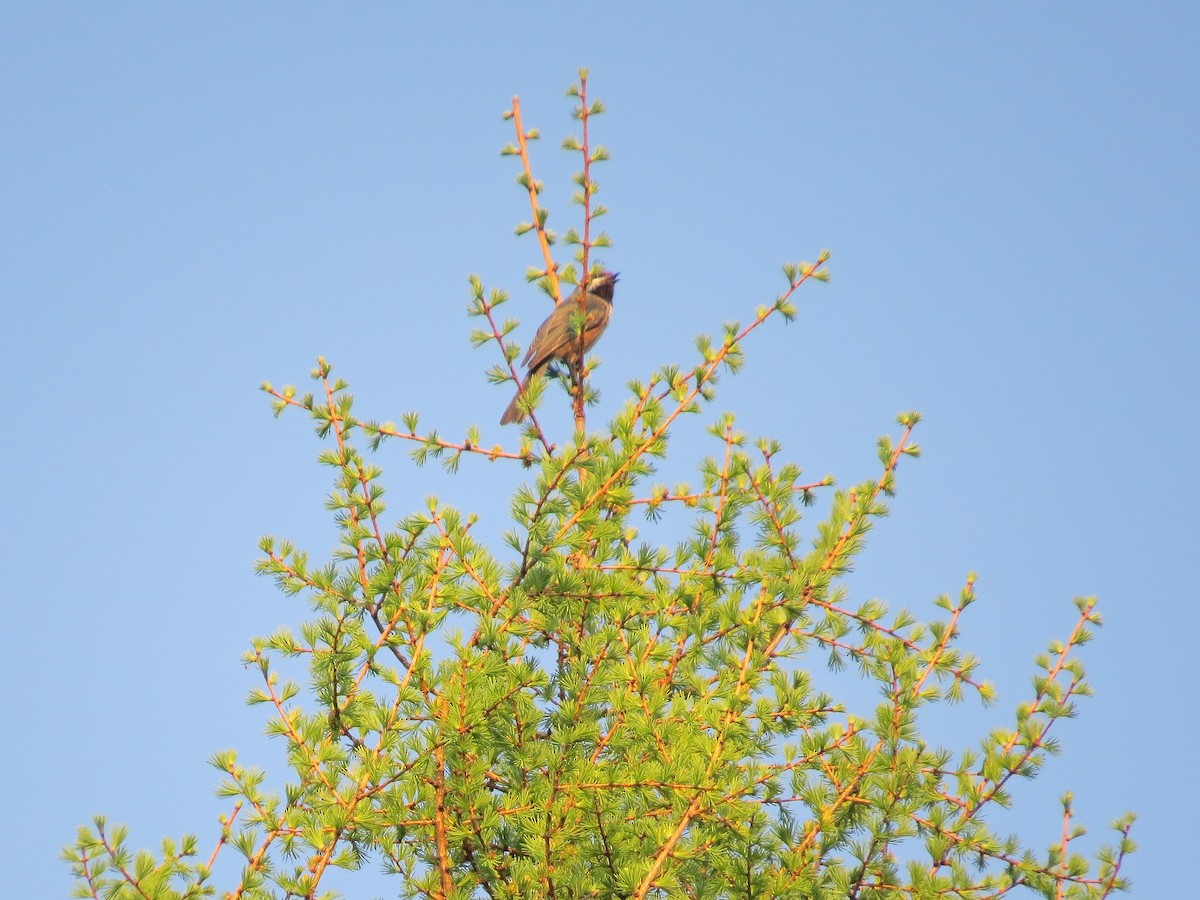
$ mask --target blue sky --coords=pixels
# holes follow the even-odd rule
[[[1064,751],[1039,781],[1018,787],[1012,826],[1039,847],[1056,840],[1058,796],[1068,789],[1097,842],[1122,811],[1138,811],[1135,895],[1171,895],[1194,832],[1197,675],[1189,637],[1200,623],[1189,573],[1196,558],[1197,294],[1200,11],[1192,3],[939,5],[721,4],[410,8],[408,4],[13,4],[0,9],[0,264],[9,409],[3,445],[4,756],[11,772],[2,882],[13,897],[65,897],[70,878],[57,852],[95,812],[131,825],[136,846],[191,830],[207,845],[216,833],[211,752],[236,746],[245,760],[278,769],[282,748],[261,737],[262,713],[241,703],[255,679],[238,661],[249,640],[305,614],[251,571],[261,533],[294,539],[320,558],[333,542],[316,439],[299,415],[273,420],[260,381],[303,384],[320,354],[353,386],[360,415],[389,420],[412,408],[450,436],[478,422],[486,442],[518,438],[495,424],[511,390],[483,380],[494,354],[470,350],[467,274],[515,293],[508,310],[533,326],[548,309],[521,276],[539,255],[512,227],[528,215],[500,115],[515,93],[545,137],[534,153],[554,225],[566,229],[574,159],[556,148],[572,127],[564,91],[582,65],[607,108],[594,133],[613,155],[598,173],[614,246],[602,258],[622,274],[612,325],[599,347],[600,418],[620,408],[626,380],[693,357],[692,339],[771,300],[784,284],[779,265],[832,249],[832,283],[802,289],[798,321],[759,333],[705,421],[730,408],[748,433],[775,435],[806,472],[852,484],[875,474],[874,441],[903,409],[921,409],[923,459],[903,464],[891,516],[875,530],[851,582],[854,593],[933,616],[932,600],[977,570],[980,602],[967,613],[962,640],[1001,691],[995,708],[959,707],[939,726],[967,746],[1027,696],[1033,656],[1072,627],[1074,595],[1098,594],[1107,625],[1084,654],[1096,693],[1059,732]],[[487,534],[504,530],[505,499],[527,472],[469,459],[456,479],[413,467],[395,443],[378,453],[397,517],[431,493],[481,514]],[[701,425],[681,427],[675,462],[690,467],[685,440]]]

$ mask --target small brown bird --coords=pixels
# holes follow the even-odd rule
[[[605,330],[611,317],[614,288],[619,274],[605,271],[590,277],[586,296],[581,305],[579,288],[566,300],[559,304],[538,329],[522,361],[529,369],[517,392],[499,420],[502,425],[518,421],[525,416],[518,409],[518,402],[529,386],[533,378],[541,373],[551,362],[560,361],[573,365],[581,364],[581,356],[593,347]],[[582,334],[572,329],[572,319],[577,320],[581,311],[584,316]]]

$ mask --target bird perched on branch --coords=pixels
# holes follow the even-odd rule
[[[518,421],[525,416],[518,408],[518,403],[534,377],[539,375],[552,362],[561,361],[573,366],[581,365],[583,355],[593,347],[605,330],[611,317],[614,288],[619,274],[605,271],[589,277],[587,291],[581,302],[581,287],[555,309],[539,327],[522,361],[529,369],[517,392],[499,420],[502,425]],[[582,331],[571,326],[581,321],[582,314]]]

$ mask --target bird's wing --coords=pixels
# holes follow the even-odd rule
[[[556,307],[539,327],[524,356],[521,364],[535,368],[541,366],[561,340],[561,335],[567,333],[569,318],[569,313],[565,308],[568,302],[564,302]]]
[[[572,320],[580,313],[578,296],[574,295],[557,306],[538,329],[521,363],[533,370],[538,369],[552,359],[560,358],[571,353],[573,344],[577,339],[571,328]],[[611,311],[609,303],[596,295],[588,294],[582,311],[584,332],[603,326],[607,321]]]

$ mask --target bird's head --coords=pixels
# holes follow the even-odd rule
[[[588,293],[601,297],[611,303],[613,299],[615,285],[620,275],[609,271],[602,271],[591,276],[588,283]]]

